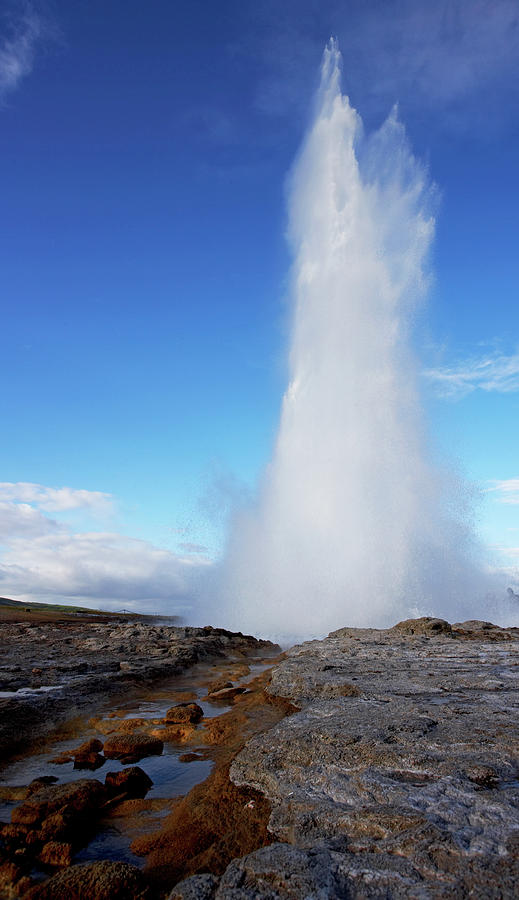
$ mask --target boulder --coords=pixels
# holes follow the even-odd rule
[[[137,867],[123,862],[102,861],[80,865],[74,865],[54,875],[47,881],[34,887],[25,895],[24,900],[149,900],[150,894],[145,877]]]
[[[120,759],[135,762],[147,756],[154,755],[160,755],[163,750],[163,742],[158,738],[142,733],[137,733],[133,734],[116,734],[109,737],[104,746],[104,754],[107,759]]]
[[[420,618],[404,620],[398,623],[390,629],[390,632],[397,632],[407,635],[425,635],[448,634],[452,633],[452,626],[445,620],[438,618],[425,616]]]
[[[108,772],[105,779],[105,786],[114,795],[124,793],[133,798],[143,798],[153,785],[152,781],[146,773],[139,767],[135,766],[117,772]]]
[[[28,786],[28,793],[32,794],[39,790],[43,787],[54,784],[59,780],[56,776],[43,775],[32,780]]]
[[[78,781],[62,785],[49,785],[42,787],[12,811],[11,820],[13,824],[35,825],[42,822],[55,812],[62,811],[73,817],[87,815],[96,811],[107,800],[107,792],[103,784],[96,780],[83,779]]]
[[[213,900],[219,881],[218,877],[207,873],[192,876],[177,884],[166,900]]]
[[[56,867],[66,867],[71,865],[73,852],[72,845],[69,843],[55,841],[51,841],[44,844],[38,856],[39,861],[45,865]]]
[[[169,724],[196,724],[203,718],[203,709],[196,703],[181,703],[170,708],[165,715],[165,722]]]
[[[218,690],[210,694],[207,698],[212,702],[217,702],[226,704],[232,702],[235,698],[237,696],[246,692],[248,690],[244,687],[240,687],[230,687]]]
[[[103,743],[98,739],[91,739],[81,744],[79,747],[74,750],[70,751],[70,755],[75,757],[80,756],[87,756],[99,753],[103,750]]]

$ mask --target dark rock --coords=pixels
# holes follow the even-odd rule
[[[133,798],[143,798],[153,785],[153,781],[149,777],[141,768],[136,766],[117,772],[108,772],[105,779],[105,787],[113,794],[117,794],[124,793]]]
[[[102,767],[106,763],[106,758],[97,753],[83,756],[79,755],[74,758],[74,764],[73,768],[76,770],[87,770],[94,771]]]
[[[81,744],[78,748],[69,752],[72,757],[88,757],[100,753],[103,749],[103,743],[98,739],[90,739]]]
[[[169,895],[167,900],[214,900],[215,894],[219,881],[217,877],[207,873],[191,876],[178,884]]]
[[[39,790],[43,787],[48,785],[55,784],[59,779],[55,776],[48,776],[43,775],[32,780],[28,786],[28,790],[29,794],[33,794],[35,792]]]
[[[165,722],[169,724],[195,724],[201,721],[203,714],[202,708],[196,703],[181,703],[170,708],[165,715]]]
[[[51,841],[44,844],[38,856],[39,861],[45,865],[55,867],[66,867],[71,865],[73,850],[71,844],[57,841]]]
[[[194,752],[190,752],[183,754],[178,757],[179,762],[183,762],[187,763],[200,760],[205,758],[198,753]]]
[[[95,812],[107,798],[106,788],[98,780],[80,780],[75,782],[62,785],[51,785],[45,786],[33,794],[23,803],[12,811],[11,820],[15,824],[35,825],[42,822],[54,812],[61,811],[73,816],[84,815]]]

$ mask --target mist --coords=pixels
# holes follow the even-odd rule
[[[341,90],[341,55],[333,39],[325,49],[313,116],[288,182],[288,237],[293,255],[288,387],[284,396],[276,442],[255,503],[235,512],[222,569],[218,619],[229,627],[277,638],[320,636],[343,625],[386,627],[405,617],[429,614],[456,620],[491,617],[488,595],[491,583],[478,562],[481,552],[473,530],[469,493],[461,481],[435,465],[427,442],[418,389],[418,367],[411,348],[412,321],[428,290],[428,256],[434,236],[436,192],[423,165],[414,158],[395,109],[376,133],[365,135],[360,117]]]

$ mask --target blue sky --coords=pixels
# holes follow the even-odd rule
[[[415,343],[424,374],[422,381],[429,428],[438,456],[448,456],[474,485],[479,528],[497,563],[516,571],[519,560],[519,315],[518,308],[519,10],[514,0],[312,2],[195,1],[4,2],[0,19],[0,298],[2,317],[0,520],[0,595],[49,600],[67,598],[114,607],[133,604],[152,611],[181,605],[224,544],[227,509],[252,488],[269,456],[284,386],[288,312],[286,296],[290,260],[285,242],[285,180],[306,125],[324,44],[335,33],[344,56],[344,87],[369,130],[378,126],[396,102],[416,154],[427,162],[440,196],[429,300],[416,322]]]

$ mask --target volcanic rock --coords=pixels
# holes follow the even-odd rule
[[[45,776],[40,776],[32,780],[28,786],[27,790],[29,794],[34,793],[42,788],[42,787],[54,784],[59,780],[56,776],[43,775]]]
[[[122,862],[103,861],[82,865],[75,865],[56,874],[47,881],[34,887],[25,895],[24,900],[149,900],[150,894],[145,877],[137,867]]]
[[[221,703],[226,704],[233,701],[235,697],[246,692],[247,688],[238,686],[234,687],[230,687],[224,688],[217,691],[213,691],[208,697],[212,703]]]
[[[3,760],[73,717],[91,715],[104,703],[107,697],[143,687],[179,674],[197,663],[213,659],[272,652],[277,648],[268,641],[259,641],[252,637],[211,627],[197,628],[126,622],[60,622],[2,623],[2,665],[0,673],[0,691],[7,695],[0,698],[0,756]]]
[[[39,861],[46,865],[54,867],[63,867],[70,866],[72,861],[72,854],[73,850],[71,844],[57,841],[51,841],[44,844],[38,856]]]
[[[228,865],[213,895],[218,899],[273,898],[456,898],[468,896],[509,900],[516,897],[519,880],[519,842],[517,838],[517,812],[519,805],[519,630],[463,623],[455,626],[430,618],[402,623],[387,631],[343,628],[321,641],[308,642],[287,652],[287,658],[273,669],[268,693],[291,702],[300,710],[251,740],[233,761],[230,772],[234,784],[262,791],[273,806],[268,829],[277,842]],[[188,890],[188,881],[174,890]]]
[[[143,733],[137,733],[133,734],[116,734],[109,737],[104,746],[104,754],[107,759],[118,759],[136,761],[147,756],[156,755],[160,755],[163,750],[163,742],[159,738],[153,737]]]
[[[208,873],[196,875],[186,879],[175,887],[166,900],[213,900],[219,882],[218,878]]]
[[[149,777],[140,767],[134,766],[118,772],[108,772],[105,779],[105,787],[113,794],[117,794],[124,793],[133,798],[143,798],[153,785],[153,781]]]
[[[56,812],[61,812],[73,818],[80,816],[86,816],[97,811],[107,797],[106,789],[99,781],[82,779],[78,781],[62,785],[48,785],[35,792],[19,806],[12,810],[11,823],[33,826],[40,824],[52,814]]]
[[[203,709],[196,703],[192,702],[190,703],[181,703],[170,708],[165,715],[165,722],[169,724],[196,724],[203,718]]]

